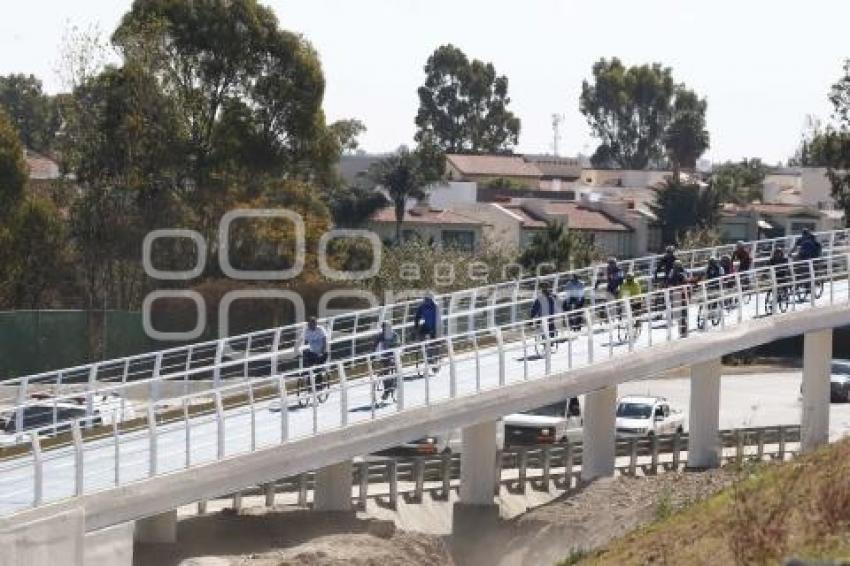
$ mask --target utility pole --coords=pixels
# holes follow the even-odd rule
[[[552,114],[553,142],[553,148],[554,154],[557,158],[559,155],[559,146],[561,137],[560,132],[560,126],[563,121],[565,117],[563,114]]]

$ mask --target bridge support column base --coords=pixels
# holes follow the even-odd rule
[[[460,501],[465,505],[487,507],[493,505],[495,495],[500,478],[496,460],[498,456],[497,435],[497,422],[489,421],[462,429],[461,475],[460,488]]]
[[[480,534],[488,532],[497,526],[500,516],[500,509],[498,504],[472,504],[457,502],[453,504],[452,517],[452,536],[458,538],[469,538],[469,540],[477,540],[476,534]]]
[[[806,333],[804,337],[803,370],[801,432],[801,452],[809,452],[828,442],[829,432],[830,397],[830,381],[832,350],[832,329]]]
[[[316,471],[313,509],[317,511],[348,511],[352,509],[352,461],[345,461],[325,467]]]
[[[719,420],[722,366],[720,358],[691,366],[689,415],[688,452],[687,469],[705,469],[718,467],[720,463]]]
[[[171,544],[177,542],[177,510],[172,511],[136,521],[135,530],[135,540],[140,543],[159,544]]]
[[[613,386],[604,388],[587,394],[585,398],[585,412],[583,432],[583,446],[581,478],[584,481],[613,476],[615,471],[615,435],[617,388]]]
[[[133,562],[134,522],[128,522],[85,534],[85,566],[132,566]]]
[[[83,566],[87,563],[85,559],[85,514],[82,508],[73,508],[50,516],[33,519],[22,518],[0,521],[0,566],[39,566],[47,564],[60,564],[70,566]]]

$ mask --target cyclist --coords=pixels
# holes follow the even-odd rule
[[[397,347],[399,340],[397,334],[389,323],[384,321],[374,343],[374,351],[380,354],[381,372],[384,376],[383,385],[383,391],[381,400],[384,401],[392,394],[396,387],[395,366],[392,350]]]
[[[666,281],[670,272],[673,268],[676,261],[675,247],[671,245],[666,247],[665,253],[658,262],[655,275],[657,280]]]
[[[750,277],[748,273],[752,266],[752,258],[749,251],[746,247],[743,241],[738,241],[732,255],[733,262],[738,260],[738,267],[737,269],[740,274],[741,286],[743,290],[748,291],[750,288]]]
[[[328,345],[328,339],[326,330],[322,327],[318,325],[315,317],[310,317],[306,328],[303,335],[303,341],[306,347],[302,355],[303,363],[304,368],[309,368],[314,366],[323,364],[327,361]],[[316,386],[320,385],[324,377],[322,372],[318,372],[316,379]]]
[[[790,274],[789,261],[782,247],[777,246],[774,250],[768,263],[774,270],[776,281],[780,294],[785,294],[789,292],[787,285],[791,279]]]
[[[580,311],[584,305],[585,285],[576,274],[572,274],[565,285],[566,295],[563,305],[563,310],[567,312]],[[571,330],[576,331],[580,330],[582,323],[582,317],[580,313],[570,314],[568,319]]]
[[[819,258],[821,254],[822,246],[808,228],[803,230],[800,237],[792,253],[798,249],[797,256],[796,256],[798,260],[807,260]]]
[[[692,279],[681,261],[677,260],[674,264],[673,268],[668,275],[666,283],[671,290],[670,295],[671,308],[677,309],[679,313],[679,332],[682,337],[687,336],[688,330],[688,290],[687,286],[691,283]]]
[[[555,296],[552,292],[549,283],[545,282],[540,284],[540,290],[541,294],[535,300],[532,306],[530,315],[533,320],[541,318],[548,318],[548,330],[550,338],[554,338],[556,334],[556,330],[555,319],[553,315],[557,314],[558,302]]]
[[[623,282],[623,273],[618,265],[615,257],[609,257],[607,261],[605,276],[606,289],[609,295],[608,299],[619,297],[619,289]]]
[[[625,275],[625,279],[620,289],[620,298],[630,300],[632,311],[634,328],[640,327],[639,317],[642,313],[642,306],[641,301],[634,298],[642,295],[642,289],[640,283],[635,279],[634,274],[630,272]]]
[[[435,302],[433,293],[429,291],[425,295],[422,301],[418,307],[414,319],[414,328],[418,334],[418,338],[423,341],[436,338],[441,327],[440,322],[440,307]],[[435,374],[439,371],[437,345],[431,345],[426,354],[429,359],[425,366],[432,364],[432,370]]]
[[[724,270],[719,261],[714,257],[710,257],[705,270],[706,289],[709,296],[714,296],[718,294],[720,290],[720,284],[719,279],[725,275]],[[713,308],[716,304],[714,302],[710,302],[708,306],[709,308]]]

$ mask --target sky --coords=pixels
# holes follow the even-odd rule
[[[850,1],[840,0],[448,0],[260,0],[275,10],[282,28],[301,33],[318,49],[327,82],[325,110],[329,120],[354,117],[364,122],[369,130],[361,137],[361,147],[368,151],[389,151],[412,141],[418,104],[416,90],[424,80],[423,65],[436,47],[451,42],[471,57],[490,62],[510,80],[511,109],[523,120],[518,152],[549,153],[553,151],[552,114],[562,114],[560,154],[592,153],[597,144],[578,108],[582,81],[590,77],[595,60],[617,56],[627,64],[660,62],[673,68],[674,77],[707,98],[711,148],[705,157],[717,161],[759,156],[770,164],[790,157],[798,145],[808,114],[828,120],[831,108],[825,95],[841,74],[843,62],[850,54],[845,32],[850,16]],[[107,37],[131,4],[130,0],[0,0],[0,74],[21,72],[37,74],[51,93],[62,89],[55,70],[64,31],[71,25],[98,27]]]

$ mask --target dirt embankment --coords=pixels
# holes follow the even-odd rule
[[[134,566],[385,566],[438,566],[454,564],[441,537],[397,531],[392,522],[369,519],[357,519],[353,513],[316,513],[309,511],[280,508],[267,511],[259,509],[246,511],[239,515],[223,513],[180,520],[178,528],[178,543],[171,545],[135,545]]]

